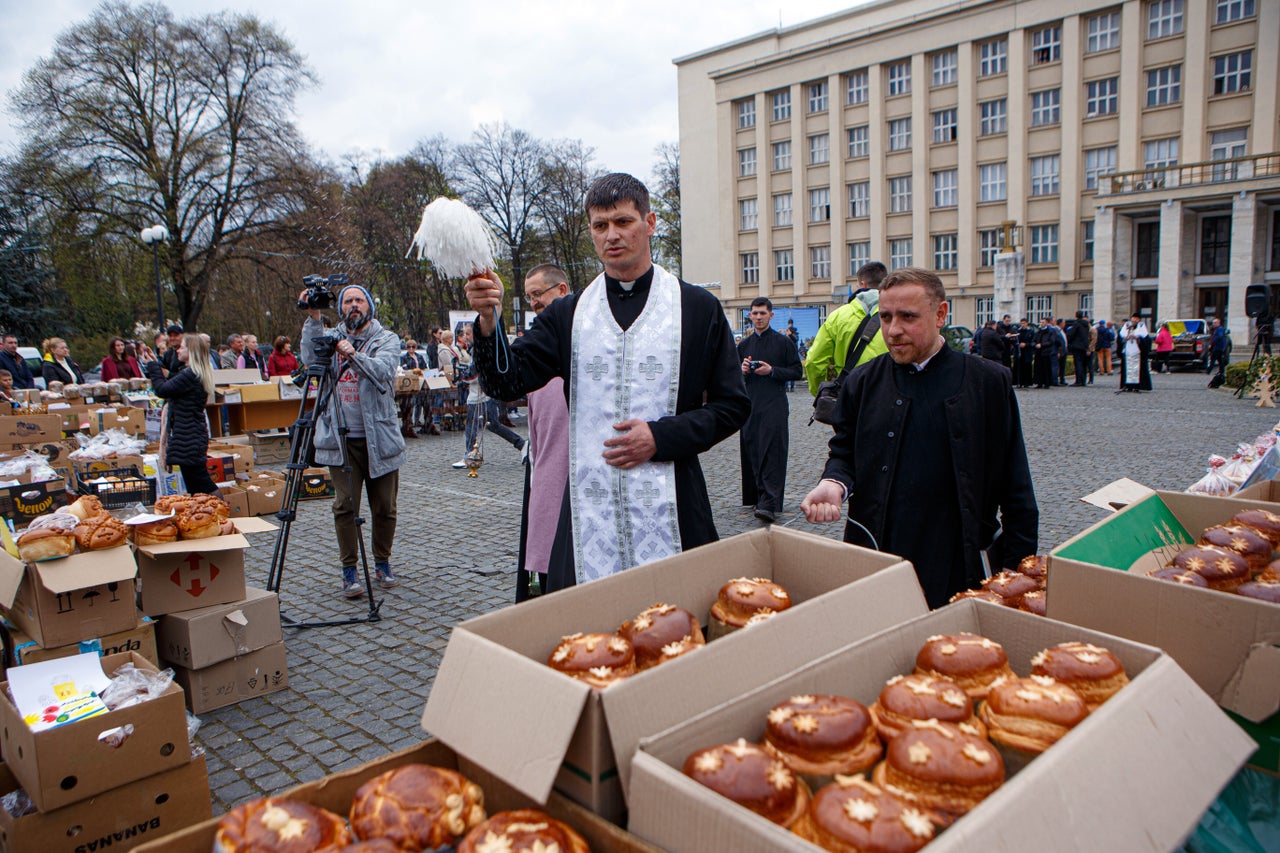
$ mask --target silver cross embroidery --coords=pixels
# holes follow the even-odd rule
[[[600,505],[604,499],[609,493],[597,484],[593,484],[584,491],[585,496],[595,505]]]
[[[663,368],[663,364],[657,360],[655,356],[649,355],[642,364],[637,367],[638,371],[643,375],[646,380],[652,381]]]
[[[660,496],[660,491],[652,485],[652,481],[646,480],[641,489],[637,492],[637,496],[646,508],[651,508],[655,499]]]
[[[593,381],[599,381],[608,371],[608,366],[598,354],[590,363],[586,364],[584,368],[591,377]]]

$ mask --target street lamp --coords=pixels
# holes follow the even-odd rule
[[[157,303],[158,331],[163,333],[165,329],[165,320],[158,253],[159,245],[168,239],[170,235],[167,229],[160,224],[140,230],[140,237],[143,243],[149,245],[153,248],[153,252],[155,275],[155,286]]]

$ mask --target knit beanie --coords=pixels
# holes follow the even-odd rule
[[[355,289],[361,292],[364,296],[369,307],[368,316],[371,319],[376,318],[376,304],[370,292],[362,286],[354,284],[348,284],[339,291],[338,298],[338,304],[340,313],[345,292],[350,289]]]

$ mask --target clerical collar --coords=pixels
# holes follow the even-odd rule
[[[624,282],[605,274],[606,289],[617,297],[624,300],[648,292],[654,276],[654,268],[651,264],[649,269],[633,282]]]

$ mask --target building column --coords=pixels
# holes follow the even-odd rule
[[[1232,341],[1238,345],[1249,342],[1250,321],[1245,312],[1245,300],[1247,287],[1254,279],[1254,258],[1258,243],[1258,214],[1256,196],[1243,190],[1233,196],[1230,261],[1228,282],[1227,315],[1224,322],[1236,330]]]
[[[1132,230],[1127,219],[1116,215],[1114,208],[1102,206],[1095,212],[1094,295],[1094,310],[1096,318],[1116,320],[1126,316],[1131,309],[1131,286],[1129,280],[1132,258]]]
[[[1155,320],[1193,316],[1183,312],[1184,302],[1189,301],[1182,290],[1183,203],[1167,198],[1160,208],[1160,218],[1158,285],[1158,308],[1162,317]]]

